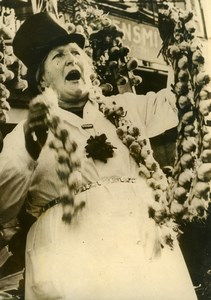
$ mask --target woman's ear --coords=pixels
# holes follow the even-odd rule
[[[41,92],[45,90],[45,88],[49,87],[49,83],[48,85],[45,80],[42,78],[39,80],[38,87],[39,88]]]
[[[43,73],[44,75],[44,67],[43,62],[38,68],[36,74],[36,79],[38,88],[42,93],[43,89],[44,91],[46,87],[49,87],[49,83],[48,85],[45,79]]]

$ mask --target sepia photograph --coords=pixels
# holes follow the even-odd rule
[[[211,300],[211,82],[211,4],[209,0],[0,0],[0,300]]]

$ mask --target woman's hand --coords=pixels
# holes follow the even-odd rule
[[[26,148],[31,157],[35,160],[37,160],[44,145],[47,139],[48,133],[47,117],[48,109],[44,102],[39,98],[39,96],[33,100],[32,101],[29,106],[29,112],[28,117],[24,125],[25,143]]]

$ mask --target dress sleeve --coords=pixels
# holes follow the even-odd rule
[[[145,122],[146,130],[148,137],[153,137],[163,133],[163,132],[177,126],[178,120],[177,110],[175,106],[175,98],[174,94],[167,89],[163,89],[157,93],[151,92],[147,93],[145,97],[146,106],[145,111]]]
[[[114,96],[115,101],[120,105],[124,105],[123,106],[127,112],[128,117],[139,127],[144,127],[146,133],[149,138],[156,136],[172,128],[177,126],[178,123],[177,110],[175,106],[175,98],[174,94],[167,89],[163,89],[157,93],[153,92],[149,92],[145,95],[138,95],[130,93],[121,94]]]
[[[19,212],[27,194],[28,189],[30,185],[32,176],[36,167],[37,162],[32,159],[28,153],[25,147],[25,142],[23,130],[23,122],[19,123],[13,131],[5,137],[4,142],[4,146],[2,151],[0,155],[0,218],[0,224],[3,224],[16,217]]]

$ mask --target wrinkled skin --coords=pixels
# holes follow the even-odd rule
[[[50,87],[55,91],[58,97],[58,103],[61,108],[67,109],[83,107],[87,101],[91,81],[90,80],[91,68],[83,51],[74,42],[66,45],[56,47],[50,51],[42,66],[42,74],[40,74],[40,80],[39,85],[41,90]],[[46,115],[47,111],[40,103],[36,103],[36,105],[30,105],[28,117],[24,125],[24,129],[26,145],[27,150],[33,159],[37,159],[47,139],[48,132]]]

